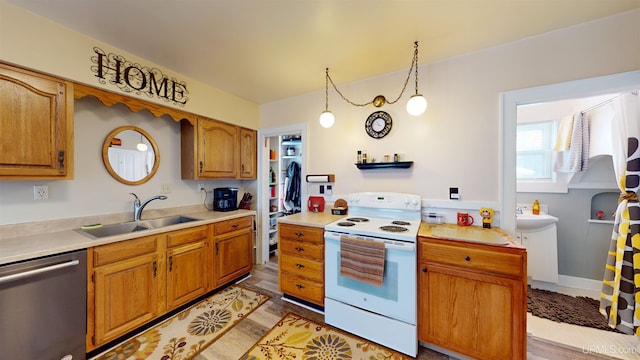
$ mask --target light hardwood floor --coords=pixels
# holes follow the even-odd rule
[[[294,312],[318,322],[323,322],[323,315],[282,300],[281,294],[278,290],[277,277],[277,264],[272,261],[264,265],[255,266],[252,276],[240,284],[246,288],[263,293],[271,297],[267,302],[230,330],[204,351],[196,357],[196,360],[237,360],[248,350],[286,314],[290,312]],[[535,360],[582,359],[612,359],[614,358],[596,354],[585,354],[581,350],[537,338],[530,335],[527,342],[527,358]],[[417,359],[453,359],[452,357],[436,352],[421,346]]]

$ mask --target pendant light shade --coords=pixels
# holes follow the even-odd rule
[[[147,151],[148,147],[148,145],[144,143],[144,140],[142,135],[141,133],[141,138],[139,143],[136,146],[137,150],[142,151],[140,152]]]
[[[332,127],[335,121],[335,117],[334,116],[329,110],[322,112],[319,119],[320,125],[325,128],[329,128]]]
[[[425,112],[428,105],[427,101],[424,96],[420,94],[412,95],[407,104],[406,109],[409,114],[413,116],[419,116]]]

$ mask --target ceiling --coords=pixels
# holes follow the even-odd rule
[[[325,68],[329,66],[331,76],[338,85],[400,71],[407,72],[411,64],[414,42],[419,40],[419,64],[425,64],[627,11],[640,8],[640,0],[134,0],[7,0],[11,3],[120,49],[148,60],[161,66],[248,100],[261,104],[322,89],[325,85]]]

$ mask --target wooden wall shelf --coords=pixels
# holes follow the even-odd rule
[[[413,161],[404,161],[402,162],[393,162],[371,163],[356,163],[357,168],[362,170],[369,169],[395,168],[409,168],[413,165]]]

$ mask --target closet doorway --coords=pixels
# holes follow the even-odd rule
[[[306,151],[307,147],[306,124],[296,124],[294,125],[260,130],[259,135],[258,172],[258,224],[255,257],[257,264],[266,264],[270,258],[278,254],[278,233],[277,218],[297,213],[302,211],[302,205],[307,197],[307,187],[303,180],[306,176]]]

